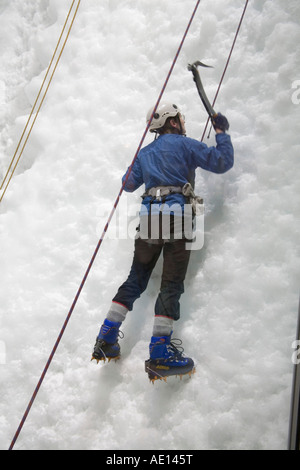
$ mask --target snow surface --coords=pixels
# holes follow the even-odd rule
[[[161,262],[156,269],[148,289],[123,325],[122,361],[99,366],[89,360],[96,336],[118,285],[126,278],[131,262],[133,240],[131,234],[126,235],[126,223],[134,224],[142,190],[132,195],[124,194],[52,363],[14,449],[107,449],[111,450],[154,449],[286,449],[287,443],[293,364],[291,360],[296,329],[299,290],[299,97],[295,83],[299,78],[300,0],[251,0],[215,107],[229,118],[236,159],[234,168],[225,175],[214,175],[200,170],[197,174],[197,192],[205,197],[205,248],[193,252],[182,304],[182,318],[175,326],[174,336],[182,338],[185,350],[197,363],[197,372],[190,380],[171,379],[151,385],[144,371],[153,319],[153,307],[159,286]],[[144,131],[146,111],[156,102],[196,2],[192,0],[82,0],[69,40],[25,150],[0,207],[1,280],[0,321],[0,448],[7,449],[16,431],[72,303],[121,185],[121,176],[131,162]],[[62,0],[0,0],[0,180],[4,177],[43,79],[72,1]],[[178,103],[186,116],[188,136],[201,139],[206,118],[187,64],[199,59],[215,67],[201,73],[209,98],[214,97],[244,6],[244,0],[202,0],[163,99]],[[213,146],[214,136],[203,140]],[[145,144],[153,139],[148,134]],[[114,236],[119,226],[120,237]]]

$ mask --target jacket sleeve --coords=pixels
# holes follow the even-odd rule
[[[139,163],[138,157],[133,164],[134,165],[129,166],[125,174],[122,179],[122,184],[124,184],[124,190],[127,192],[133,192],[137,189],[144,183],[143,178],[140,162]]]
[[[230,136],[224,133],[219,133],[221,134],[216,134],[216,140],[217,144],[216,147],[209,147],[202,143],[197,142],[198,145],[193,145],[193,150],[192,150],[196,165],[206,170],[214,173],[221,174],[226,172],[232,168],[234,163],[234,152]]]

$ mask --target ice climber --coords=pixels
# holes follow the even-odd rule
[[[229,127],[226,117],[219,113],[214,117],[213,124],[216,134],[216,146],[209,147],[205,144],[186,136],[185,119],[179,108],[171,103],[162,103],[153,115],[153,108],[147,113],[147,123],[152,119],[149,130],[156,135],[153,142],[141,149],[131,169],[129,168],[123,177],[124,191],[131,192],[137,190],[141,185],[145,185],[140,214],[140,224],[136,235],[132,265],[127,279],[119,288],[114,298],[96,340],[92,358],[97,360],[116,359],[120,357],[119,333],[120,327],[128,312],[132,310],[134,303],[146,289],[152,272],[162,252],[163,266],[160,289],[155,303],[153,329],[149,347],[149,359],[145,361],[145,369],[151,381],[173,375],[191,374],[194,370],[194,360],[185,356],[174,340],[172,342],[173,323],[180,318],[180,298],[184,290],[184,282],[189,262],[191,250],[186,242],[192,238],[191,229],[195,215],[193,206],[197,200],[193,192],[196,167],[215,173],[222,174],[231,169],[234,161],[234,152],[230,137],[226,132]]]

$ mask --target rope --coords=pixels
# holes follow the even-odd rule
[[[1,184],[0,191],[8,180],[0,198],[0,203],[1,203],[12,178],[23,153],[26,145],[41,108],[46,96],[64,49],[74,22],[81,0],[79,0],[76,8],[70,25],[65,39],[58,57],[53,71],[51,75],[47,86],[38,108],[35,116],[19,155],[13,168],[10,177],[8,178],[9,173],[13,165],[15,160],[22,141],[24,137],[36,107],[51,68],[54,61],[54,58],[57,52],[72,10],[76,0],[73,0],[65,22],[57,44],[45,76],[34,104],[16,149],[12,159],[5,176]]]
[[[172,64],[155,106],[151,117],[147,125],[128,171],[127,176],[123,183],[112,210],[92,257],[76,295],[60,332],[35,389],[16,432],[8,450],[12,450],[15,444],[26,420],[32,406],[44,379],[50,365],[72,314],[88,276],[97,255],[106,233],[111,220],[114,214],[135,161],[142,146],[156,110],[160,102],[181,50],[201,0],[197,0],[196,5],[193,12]]]
[[[294,367],[292,383],[292,394],[290,408],[289,435],[288,438],[288,450],[300,450],[300,365],[297,353],[297,358],[293,359]],[[299,298],[298,311],[298,315],[296,337],[296,342],[295,340],[296,348],[299,344],[300,340],[300,300]]]
[[[221,86],[227,70],[235,45],[243,20],[245,15],[249,0],[246,0],[246,2],[240,19],[236,33],[234,39],[228,58],[223,72],[213,101],[212,107],[214,107],[214,105],[217,99]],[[203,133],[201,141],[204,139],[204,135],[205,135],[210,118],[208,117]]]

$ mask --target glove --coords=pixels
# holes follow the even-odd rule
[[[229,130],[229,123],[226,117],[220,113],[218,113],[212,118],[212,122],[214,129],[219,129],[224,132]]]

